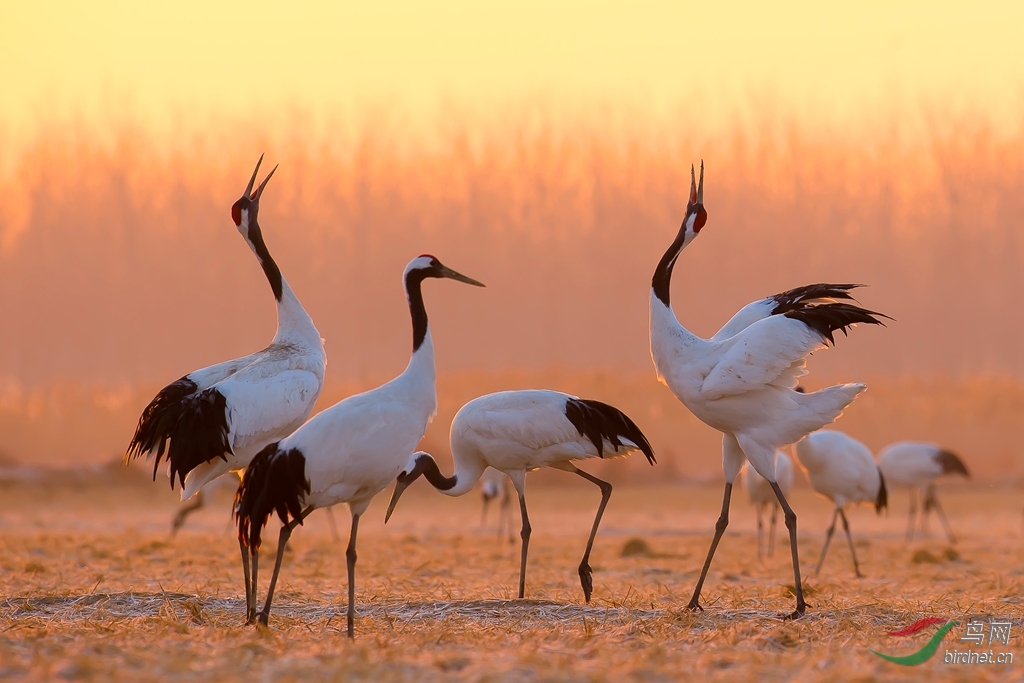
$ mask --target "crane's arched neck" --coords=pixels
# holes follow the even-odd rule
[[[421,284],[427,276],[426,271],[417,269],[409,271],[405,279],[405,286],[411,314],[413,331],[413,353],[419,350],[423,344],[428,332],[428,319],[421,291]]]
[[[458,497],[470,491],[482,475],[485,468],[481,466],[468,466],[463,462],[457,462],[455,473],[450,477],[445,477],[440,471],[433,457],[425,453],[421,453],[416,456],[414,467],[406,474],[398,476],[400,482],[404,479],[410,483],[422,475],[438,491],[451,497]]]
[[[422,455],[417,458],[416,465],[412,474],[422,474],[434,488],[440,491],[448,491],[454,488],[457,483],[457,476],[445,477],[442,475],[434,459],[428,455]]]
[[[684,221],[675,239],[664,254],[656,268],[652,281],[652,288],[655,295],[666,307],[670,307],[670,282],[675,263],[679,255],[688,243],[687,237],[689,233],[688,222],[692,220],[689,214]]]
[[[259,225],[254,216],[248,228],[247,240],[257,257],[270,284],[276,300],[281,303],[282,299],[284,286],[281,271],[271,255],[266,245]]]

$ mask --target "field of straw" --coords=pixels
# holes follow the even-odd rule
[[[386,494],[376,500],[361,524],[358,550],[356,639],[344,637],[346,583],[344,549],[349,521],[347,510],[335,510],[341,541],[333,540],[325,512],[317,512],[292,537],[268,630],[244,627],[238,549],[228,520],[229,486],[175,538],[169,537],[169,522],[177,503],[164,484],[151,484],[136,470],[102,469],[57,477],[7,479],[0,494],[0,680],[376,681],[499,680],[812,680],[1003,680],[1019,674],[1019,666],[943,664],[943,648],[965,648],[955,627],[935,657],[918,668],[905,668],[880,660],[868,648],[904,655],[919,648],[935,629],[900,638],[884,634],[924,617],[1006,619],[1013,623],[1009,650],[1024,663],[1024,537],[1020,488],[946,486],[943,501],[961,540],[950,548],[933,519],[931,536],[908,545],[903,539],[907,497],[893,491],[888,518],[862,506],[850,515],[864,578],[855,580],[846,543],[837,535],[820,577],[811,576],[830,515],[828,505],[804,487],[794,491],[809,612],[797,623],[778,619],[792,609],[790,562],[784,540],[764,563],[757,561],[753,511],[741,489],[734,496],[732,520],[705,587],[706,612],[693,614],[684,609],[707,548],[721,499],[719,485],[617,486],[593,552],[594,603],[584,606],[576,570],[599,497],[596,489],[560,473],[538,480],[528,492],[533,532],[525,602],[516,600],[519,543],[495,537],[493,508],[487,528],[479,526],[479,497],[441,498],[421,482],[407,493],[388,526],[382,525]],[[277,524],[268,527],[264,559],[274,552]],[[269,560],[263,560],[262,585],[269,580]]]

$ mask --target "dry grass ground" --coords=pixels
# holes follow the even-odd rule
[[[382,523],[386,495],[374,502],[360,531],[355,642],[344,638],[345,566],[343,546],[332,540],[324,513],[316,513],[292,538],[269,631],[243,627],[238,550],[228,524],[226,491],[174,540],[167,533],[175,503],[160,486],[129,481],[86,489],[30,483],[0,490],[0,680],[378,681],[473,680],[768,680],[1000,680],[1019,677],[1024,658],[1024,543],[1020,490],[949,487],[943,500],[961,540],[950,552],[933,520],[932,537],[909,545],[903,539],[907,496],[894,492],[890,517],[876,518],[870,508],[857,508],[850,517],[866,579],[854,579],[847,548],[837,535],[821,576],[807,579],[809,610],[806,619],[785,623],[776,617],[792,608],[791,571],[785,544],[764,564],[756,557],[753,512],[741,490],[734,498],[732,521],[706,585],[707,611],[695,615],[683,610],[706,550],[720,501],[718,486],[617,487],[593,553],[595,592],[593,605],[584,607],[576,570],[599,494],[565,476],[565,487],[534,486],[530,493],[533,533],[526,602],[515,601],[519,548],[479,527],[479,499],[474,495],[452,501],[418,485],[407,494],[387,528]],[[867,648],[902,654],[918,649],[934,629],[903,639],[883,634],[928,615],[1002,617],[1014,622],[1009,649],[1022,661],[1013,666],[944,665],[942,652],[918,668],[901,668],[874,657]],[[800,517],[800,550],[805,574],[813,569],[828,520],[828,506],[807,490],[798,490],[794,505]],[[649,552],[622,557],[623,546],[636,536],[646,540]],[[348,512],[337,510],[340,532],[347,538]],[[959,647],[960,628],[947,635],[944,647]],[[265,554],[273,552],[277,524],[271,523]]]

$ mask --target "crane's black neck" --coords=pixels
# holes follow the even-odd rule
[[[457,476],[445,477],[442,475],[433,457],[426,454],[418,456],[413,472],[409,474],[414,478],[422,474],[433,487],[440,491],[447,491],[453,488],[457,482]]]
[[[685,219],[675,239],[664,254],[655,271],[652,281],[652,288],[655,295],[666,307],[670,306],[670,282],[675,263],[684,245],[686,233],[686,224]]]
[[[281,271],[267,249],[259,224],[255,216],[253,216],[249,226],[248,236],[251,244],[258,258],[272,289],[276,300],[281,303],[283,293],[283,283]]]
[[[412,320],[413,334],[413,354],[417,351],[424,342],[428,328],[428,319],[422,296],[421,287],[422,282],[428,275],[423,269],[410,271],[406,276],[405,286]]]

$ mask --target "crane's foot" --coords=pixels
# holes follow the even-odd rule
[[[585,597],[585,602],[589,605],[591,598],[593,585],[592,578],[592,569],[585,561],[580,564],[578,571],[582,587]]]
[[[783,621],[789,621],[796,620],[802,618],[805,614],[806,609],[806,605],[798,605],[796,610],[790,614],[782,617]]]
[[[704,610],[697,600],[698,599],[692,599],[686,607],[689,611],[694,612],[698,611],[703,612]]]

